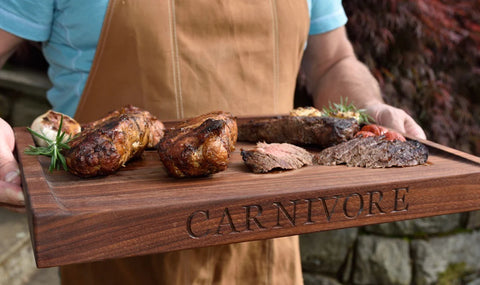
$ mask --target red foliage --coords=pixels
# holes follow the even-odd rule
[[[479,154],[480,126],[480,45],[480,0],[457,1],[453,0],[377,0],[349,1],[342,1],[349,17],[347,29],[357,54],[362,61],[366,63],[381,85],[385,100],[389,103],[407,110],[426,130],[429,139],[472,153]]]

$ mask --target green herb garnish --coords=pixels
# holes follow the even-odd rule
[[[329,102],[329,107],[324,107],[322,111],[324,115],[332,117],[345,118],[355,118],[359,124],[367,124],[374,120],[367,114],[365,109],[356,109],[358,108],[352,104],[354,103],[348,103],[348,98],[346,98],[344,102],[343,98],[340,98],[340,103],[333,103]]]
[[[36,132],[29,128],[26,129],[33,135],[38,137],[46,142],[47,142],[48,146],[44,147],[34,146],[29,146],[24,152],[29,155],[42,155],[51,157],[49,169],[50,173],[55,169],[60,169],[60,164],[64,167],[62,168],[67,171],[68,169],[65,158],[61,152],[65,149],[70,149],[68,143],[71,139],[70,135],[66,138],[66,133],[62,131],[63,120],[63,116],[62,114],[60,121],[59,127],[56,136],[55,140],[51,140],[43,135]],[[67,139],[64,141],[65,138]]]

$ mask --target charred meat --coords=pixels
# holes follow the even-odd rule
[[[154,116],[149,112],[140,108],[130,105],[128,105],[120,109],[116,110],[109,113],[104,117],[98,120],[82,125],[82,130],[94,129],[98,125],[112,118],[118,118],[123,114],[127,114],[145,117],[145,120],[149,121],[150,127],[149,136],[148,141],[147,148],[154,148],[158,143],[163,136],[165,127],[164,127],[163,123]]]
[[[253,150],[242,150],[241,152],[242,158],[246,165],[255,173],[265,173],[277,169],[289,170],[298,169],[306,165],[312,165],[313,155],[301,147],[286,143],[274,143],[270,144],[259,142]]]
[[[159,140],[159,136],[163,136],[163,124],[157,120],[148,112],[135,107],[129,107],[110,114],[107,118],[99,120],[83,130],[80,135],[71,140],[69,144],[71,148],[64,153],[69,171],[74,174],[81,177],[90,177],[104,175],[108,175],[114,173],[128,161],[134,157],[140,156],[148,145],[152,145],[156,142],[151,140]]]
[[[314,156],[314,163],[322,165],[332,165],[345,164],[349,166],[372,168],[403,167],[419,165],[426,163],[428,156],[428,148],[416,140],[408,140],[404,142],[400,140],[388,140],[383,136],[370,136],[368,137],[357,137],[351,140],[323,150]]]
[[[298,145],[312,145],[323,148],[331,146],[351,139],[359,130],[359,123],[354,119],[343,119],[331,117],[301,116],[279,116],[274,118],[262,119],[253,119],[239,124],[239,141],[256,142],[263,141],[269,143],[288,143]]]
[[[158,146],[158,153],[169,175],[176,177],[190,177],[207,176],[225,170],[227,167],[231,152],[235,149],[235,144],[237,140],[237,127],[236,120],[230,113],[218,111],[205,114],[185,121],[168,130]]]

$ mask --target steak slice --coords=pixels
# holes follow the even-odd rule
[[[275,169],[282,169],[289,170],[301,168],[305,165],[312,165],[313,155],[301,147],[286,143],[274,143],[270,144],[259,142],[253,150],[241,150],[241,154],[244,162],[254,173],[265,173]]]
[[[325,149],[314,156],[314,163],[322,165],[332,165],[345,164],[349,166],[372,168],[403,167],[419,165],[426,163],[428,156],[428,148],[416,140],[409,140],[405,142],[397,140],[393,141],[389,141],[382,137],[358,137],[346,142]]]
[[[287,143],[298,145],[310,145],[323,148],[331,146],[351,139],[359,129],[359,123],[354,119],[345,119],[329,117],[288,116],[277,116],[277,117],[262,119],[253,119],[243,122],[239,122],[239,135],[238,140],[250,142]]]

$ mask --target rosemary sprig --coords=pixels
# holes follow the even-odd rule
[[[60,169],[61,165],[65,171],[69,170],[68,169],[65,158],[61,152],[65,149],[70,149],[68,143],[71,139],[70,135],[66,138],[66,133],[62,131],[63,121],[63,116],[62,114],[60,121],[59,127],[56,136],[55,140],[51,140],[43,135],[36,132],[29,128],[27,129],[31,134],[40,138],[47,142],[48,146],[45,147],[29,146],[24,152],[29,155],[42,155],[51,157],[49,169],[50,173],[55,169]]]
[[[343,118],[355,118],[359,124],[364,124],[362,123],[368,124],[374,120],[367,114],[365,109],[356,109],[358,108],[352,104],[354,103],[348,103],[348,98],[345,98],[345,102],[342,97],[340,99],[340,103],[333,103],[329,102],[329,106],[323,108],[322,112],[327,116]]]

